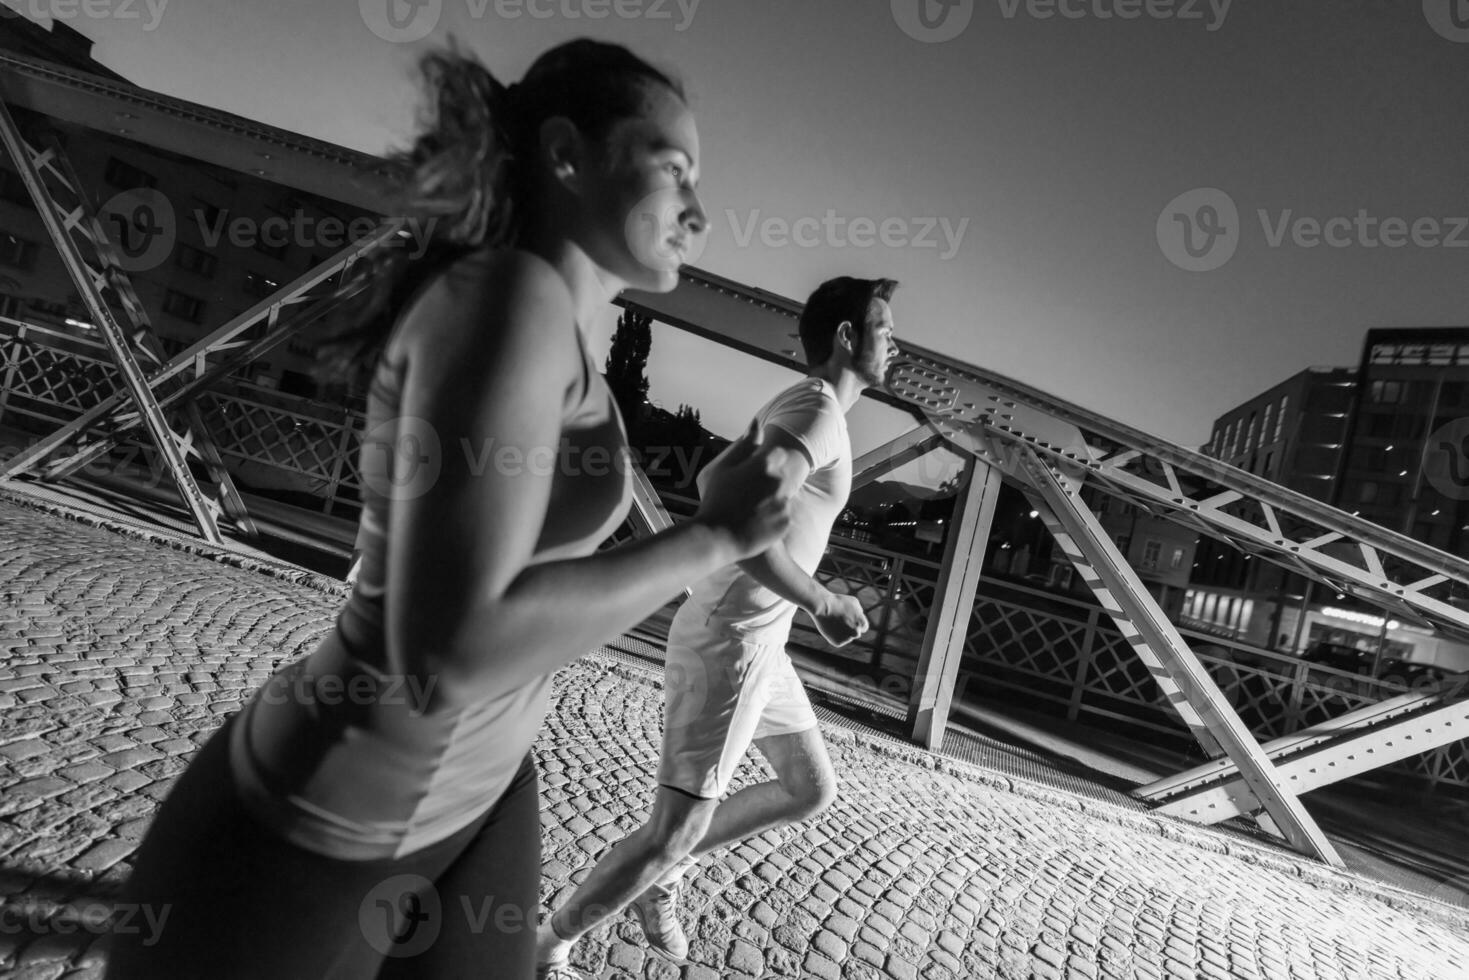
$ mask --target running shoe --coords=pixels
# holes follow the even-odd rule
[[[590,980],[585,974],[572,968],[567,960],[549,964],[539,964],[536,969],[536,980]]]
[[[638,920],[649,946],[658,952],[681,963],[686,960],[689,949],[688,940],[677,917],[677,901],[682,882],[676,882],[670,886],[652,885],[633,901],[630,907]]]

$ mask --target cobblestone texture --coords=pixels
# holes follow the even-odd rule
[[[829,727],[842,797],[815,822],[766,834],[704,861],[691,880],[682,914],[692,945],[690,965],[676,967],[645,951],[626,917],[583,940],[573,961],[598,978],[1029,978],[1461,978],[1469,975],[1469,924],[1461,912],[1278,852],[1163,818],[1095,803]],[[6,905],[0,937],[0,976],[39,979],[100,977],[105,955],[94,920],[128,870],[127,860],[169,784],[198,746],[278,664],[305,652],[330,624],[337,595],[0,501],[0,894]],[[605,844],[636,826],[649,804],[661,721],[658,673],[591,656],[558,674],[549,722],[539,742],[545,869],[542,898],[553,899],[578,882]],[[738,771],[736,785],[768,777],[762,763],[751,759]]]

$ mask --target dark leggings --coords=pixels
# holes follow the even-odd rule
[[[501,799],[477,822],[443,841],[396,860],[348,861],[325,857],[287,843],[255,821],[236,800],[228,768],[227,741],[232,719],[203,747],[162,804],[140,848],[118,908],[107,977],[111,980],[361,980],[365,978],[532,978],[541,869],[537,778],[529,754]]]

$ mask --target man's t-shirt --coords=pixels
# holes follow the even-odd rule
[[[808,377],[774,397],[756,415],[758,427],[775,426],[790,434],[805,448],[814,466],[793,500],[792,521],[784,541],[791,558],[808,575],[814,573],[827,546],[831,529],[850,493],[852,456],[844,412],[829,381]],[[700,621],[755,642],[785,642],[797,607],[753,579],[733,564],[697,582],[681,615],[698,615]]]

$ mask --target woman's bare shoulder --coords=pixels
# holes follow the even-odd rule
[[[394,343],[410,358],[473,359],[505,352],[548,353],[564,346],[563,328],[575,323],[575,308],[564,279],[545,261],[525,251],[483,249],[457,259],[426,284],[405,317]]]

